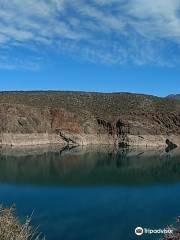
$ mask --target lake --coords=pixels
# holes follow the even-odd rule
[[[168,225],[174,223],[176,216],[180,215],[180,150],[177,148],[167,154],[164,149],[141,148],[133,149],[121,149],[117,150],[110,146],[90,146],[88,147],[67,148],[61,149],[57,147],[19,148],[4,148],[0,149],[0,202],[7,206],[10,206],[15,203],[17,208],[18,215],[23,219],[33,212],[32,222],[34,226],[39,226],[39,230],[50,240],[104,240],[159,239],[161,235],[149,235],[145,234],[138,238],[133,231],[138,226],[155,229],[160,228],[164,228]]]

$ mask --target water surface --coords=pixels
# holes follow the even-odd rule
[[[152,228],[163,228],[174,222],[175,217],[180,214],[180,150],[176,149],[167,154],[164,149],[126,149],[116,150],[111,147],[93,147],[66,149],[51,148],[13,149],[1,149],[0,158],[0,201],[9,206],[15,202],[18,212],[22,219],[33,212],[33,224],[39,227],[49,240],[55,239],[76,240],[95,240],[138,239],[134,234],[134,230],[136,226]],[[145,235],[139,239],[159,239],[161,237],[156,235],[150,236]]]

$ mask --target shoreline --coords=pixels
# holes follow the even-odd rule
[[[0,133],[0,146],[13,146],[17,147],[36,146],[54,145],[67,146],[75,146],[98,145],[114,145],[118,146],[120,139],[116,136],[105,134],[82,134],[64,133],[64,135],[62,138],[60,135],[53,133],[33,133],[29,134],[13,133]],[[169,135],[171,136],[165,135],[131,135],[129,134],[123,142],[129,146],[133,146],[156,147],[166,147],[166,139],[168,139],[174,143],[178,146],[180,146],[180,135]]]

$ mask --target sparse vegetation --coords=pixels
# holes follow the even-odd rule
[[[5,208],[2,206],[0,206],[0,240],[45,240],[45,238],[41,238],[40,236],[35,229],[31,226],[31,218],[26,218],[25,222],[23,223],[21,223],[19,219],[16,216],[15,208],[13,207],[9,208]]]
[[[165,98],[161,98],[153,96],[140,94],[120,93],[95,93],[73,92],[64,92],[48,91],[46,92],[41,91],[37,92],[0,92],[0,103],[19,104],[38,107],[52,107],[63,108],[67,110],[78,114],[82,113],[89,113],[105,118],[116,116],[118,116],[121,114],[135,112],[167,112],[180,111],[180,101],[173,99]]]

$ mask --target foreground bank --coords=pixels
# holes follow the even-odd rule
[[[30,218],[26,218],[25,222],[23,223],[17,218],[15,212],[15,208],[13,207],[9,208],[5,208],[1,206],[0,207],[0,239],[5,240],[17,239],[20,240],[29,240],[27,239],[36,240],[45,240],[45,238],[41,238],[39,234],[38,235],[37,230],[33,229],[33,227],[31,227],[30,221],[31,219]]]

